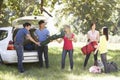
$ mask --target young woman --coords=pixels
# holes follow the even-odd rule
[[[101,61],[103,62],[104,68],[105,73],[107,73],[108,69],[107,71],[107,55],[106,57],[107,51],[107,45],[109,37],[108,36],[108,28],[107,27],[103,27],[102,30],[102,34],[103,34],[100,38],[99,49],[101,56]]]
[[[64,40],[64,44],[63,48],[62,55],[61,68],[64,69],[65,67],[65,62],[67,51],[69,55],[70,64],[70,68],[72,71],[73,67],[73,46],[72,41],[76,42],[77,41],[73,33],[72,33],[69,25],[64,25],[65,37],[64,35],[63,39],[57,40],[60,44],[62,41],[63,40]]]
[[[99,40],[99,33],[96,29],[95,31],[96,27],[96,25],[97,24],[93,23],[91,24],[91,28],[90,32],[89,30],[87,34],[88,42],[96,41],[97,43]],[[90,56],[90,52],[88,55],[87,53],[84,63],[84,67],[85,69]],[[94,56],[94,65],[97,65],[97,54],[98,54],[97,52]]]

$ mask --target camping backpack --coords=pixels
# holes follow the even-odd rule
[[[98,65],[102,70],[104,67],[103,62],[101,60],[97,60]]]
[[[113,72],[117,72],[118,70],[117,64],[114,62],[108,62],[107,65],[107,71],[108,73]]]
[[[89,72],[92,73],[101,73],[102,72],[100,67],[98,66],[92,66],[89,68]]]

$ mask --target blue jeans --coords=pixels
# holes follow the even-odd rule
[[[43,67],[43,59],[42,55],[44,52],[44,55],[46,67],[47,69],[49,67],[49,63],[48,54],[48,46],[39,46],[38,49],[38,55],[40,67]]]
[[[73,50],[64,50],[63,48],[62,56],[62,60],[61,64],[62,64],[61,68],[64,69],[65,67],[65,62],[67,51],[69,54],[70,66],[71,69],[73,69]]]
[[[21,44],[16,44],[14,45],[17,53],[18,61],[18,68],[20,72],[23,72],[24,70],[22,61],[23,59],[23,45]]]
[[[101,53],[101,59],[104,66],[104,72],[107,73],[108,73],[107,62],[107,53],[103,53],[102,55]]]

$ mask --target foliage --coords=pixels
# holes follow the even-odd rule
[[[9,16],[5,16],[7,17],[4,16],[8,14],[5,12],[5,10],[6,6],[3,0],[0,0],[0,26],[2,24],[6,24],[4,23],[9,24],[6,18]]]
[[[115,13],[114,13],[116,9],[116,8],[115,4],[116,5],[118,4],[116,0],[74,0],[70,1],[72,0],[68,0],[66,1],[62,1],[64,2],[59,5],[63,8],[57,10],[56,17],[58,17],[58,21],[56,22],[57,24],[62,23],[64,22],[65,21],[70,17],[71,19],[69,19],[67,23],[73,27],[74,27],[75,31],[79,32],[86,33],[90,28],[91,21],[92,22],[96,22],[97,26],[97,29],[100,30],[101,28],[101,27],[105,26],[110,27],[108,28],[112,31],[116,26],[116,23],[118,22],[112,21],[114,20],[112,19],[116,20],[116,18],[114,19],[114,17],[110,17],[115,14],[116,14],[117,19],[118,19],[118,15]],[[62,21],[62,20],[59,19],[63,18],[63,21],[63,22]],[[65,5],[64,6],[64,7],[61,6]],[[72,19],[71,16],[70,15],[72,15]]]
[[[6,0],[8,1],[4,2],[5,7],[3,8],[4,10],[4,12],[2,20],[3,23],[0,24],[1,26],[4,25],[5,26],[10,25],[11,21],[19,17],[27,16],[32,15],[40,15],[39,5],[37,4],[36,3],[34,0]],[[5,24],[4,22],[9,22]],[[5,18],[6,21],[4,21]]]
[[[96,22],[97,26],[97,29],[100,30],[103,26],[107,26],[111,32],[111,34],[117,34],[119,33],[118,29],[119,31],[120,13],[120,0],[42,0],[43,2],[43,6],[43,7],[48,8],[50,12],[52,12],[54,16],[53,16],[55,24],[57,27],[61,28],[63,24],[67,24],[71,25],[76,33],[82,33],[86,34],[86,33],[90,28],[91,21],[92,22]],[[10,24],[13,19],[23,16],[34,15],[41,15],[40,11],[40,7],[42,6],[40,3],[40,0],[4,0],[1,10],[2,12],[1,17],[2,15],[2,20],[0,20],[3,23],[0,23],[1,27],[3,24],[5,27],[5,22],[8,26]],[[0,4],[1,4],[3,0],[1,0]]]

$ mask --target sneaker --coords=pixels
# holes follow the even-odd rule
[[[42,64],[41,66],[40,64],[40,68],[43,68]]]
[[[47,70],[49,67],[50,66],[46,66]]]

